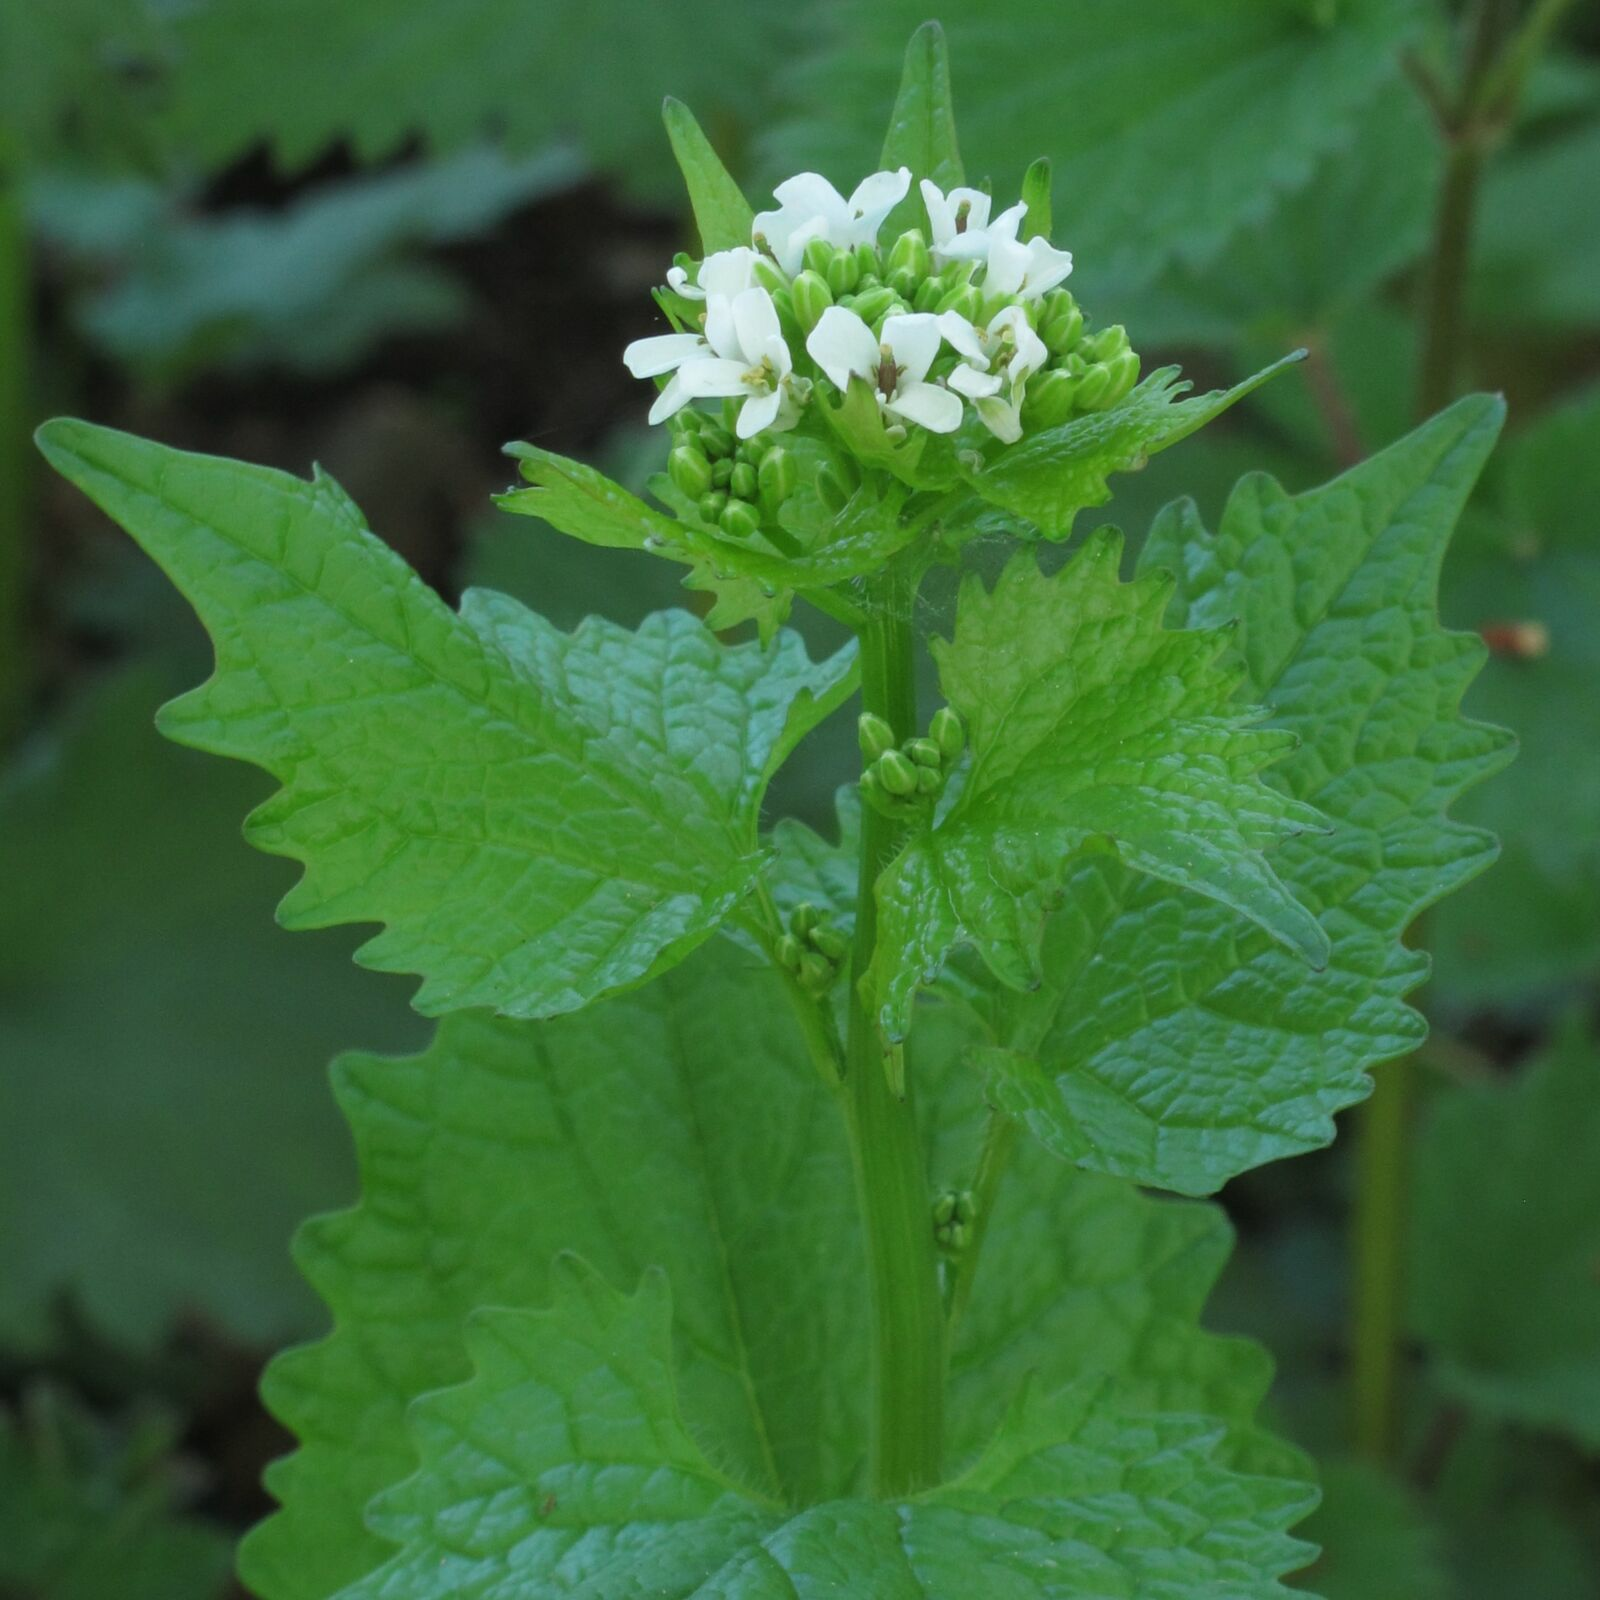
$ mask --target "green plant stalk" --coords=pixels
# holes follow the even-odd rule
[[[1463,308],[1478,189],[1487,154],[1486,140],[1482,132],[1468,127],[1451,136],[1435,214],[1433,236],[1424,274],[1422,332],[1417,399],[1418,420],[1434,415],[1454,397],[1463,329]]]
[[[1359,1454],[1381,1465],[1394,1461],[1397,1448],[1402,1329],[1403,1255],[1405,1246],[1406,1186],[1409,1171],[1407,1140],[1412,1062],[1404,1057],[1377,1069],[1373,1094],[1362,1110],[1357,1147],[1357,1182],[1354,1217],[1352,1377],[1352,1443]]]
[[[872,1329],[871,1490],[883,1498],[914,1493],[939,1481],[943,1460],[944,1320],[929,1191],[909,1078],[902,1096],[891,1091],[882,1035],[862,985],[876,945],[875,882],[897,849],[899,826],[869,806],[863,808],[857,918],[850,972],[845,1081],[841,1090],[868,1259]],[[860,632],[863,708],[887,720],[899,740],[916,732],[910,607],[915,585],[893,569],[874,582],[869,619]]]
[[[27,575],[29,502],[28,487],[32,457],[29,435],[32,420],[28,395],[30,306],[27,236],[20,187],[4,135],[0,131],[0,740],[6,739],[17,726],[27,691],[27,657],[24,645],[24,593]]]

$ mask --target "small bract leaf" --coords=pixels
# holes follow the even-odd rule
[[[907,47],[902,75],[879,162],[884,171],[909,167],[913,181],[906,197],[886,220],[882,236],[891,240],[904,230],[926,222],[917,186],[921,179],[929,179],[945,192],[964,181],[955,125],[948,50],[943,28],[934,20],[917,27]]]
[[[663,104],[663,116],[673,152],[684,178],[702,245],[703,255],[750,245],[754,213],[743,193],[727,171],[687,106],[670,96]]]
[[[1148,376],[1118,405],[1027,436],[986,465],[962,464],[964,478],[984,500],[1029,520],[1046,539],[1066,540],[1079,511],[1105,503],[1111,496],[1108,480],[1115,473],[1139,470],[1151,456],[1189,436],[1264,383],[1305,357],[1297,350],[1228,390],[1183,398],[1191,384],[1179,379],[1177,367],[1162,368]]]

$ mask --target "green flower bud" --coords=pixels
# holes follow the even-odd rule
[[[898,271],[910,271],[918,281],[928,276],[932,269],[931,255],[925,238],[921,230],[913,228],[900,235],[896,240],[889,253],[887,266],[891,282],[894,273]]]
[[[716,523],[728,503],[726,492],[721,490],[712,490],[701,496],[698,502],[698,511],[707,522]]]
[[[805,953],[799,941],[790,934],[781,935],[775,942],[774,954],[777,961],[785,969],[794,972],[798,971]]]
[[[849,293],[857,287],[861,276],[861,264],[855,253],[836,253],[829,262],[823,274],[830,289],[836,297]]]
[[[831,986],[837,975],[838,967],[818,952],[806,952],[801,959],[799,974],[801,985],[814,994],[821,994]]]
[[[809,334],[821,318],[826,309],[834,303],[833,295],[824,277],[815,271],[808,269],[801,272],[794,281],[791,290],[795,319],[802,332]]]
[[[970,322],[976,322],[982,309],[982,298],[978,290],[964,282],[946,292],[936,307],[940,312],[953,311]]]
[[[770,513],[774,513],[793,493],[797,485],[798,470],[792,453],[780,446],[774,446],[767,451],[759,466],[757,487],[761,505]]]
[[[1075,404],[1080,411],[1091,411],[1102,409],[1111,384],[1112,375],[1109,368],[1103,364],[1097,363],[1088,367],[1078,382]]]
[[[850,308],[865,322],[876,331],[880,320],[898,307],[900,298],[895,289],[887,285],[881,286],[855,297]]]
[[[913,310],[920,312],[934,312],[938,306],[946,291],[938,278],[925,278],[917,286],[912,299]]]
[[[703,417],[699,432],[702,445],[709,456],[718,458],[732,455],[735,448],[734,434],[710,417]]]
[[[835,470],[829,465],[824,465],[817,473],[815,484],[819,499],[825,511],[833,517],[843,513],[850,497],[849,492]]]
[[[672,420],[672,426],[684,435],[698,434],[705,420],[704,414],[689,406],[676,413]]]
[[[742,539],[748,538],[759,531],[761,523],[760,515],[754,507],[743,499],[730,498],[718,518],[719,525],[724,533],[733,538]]]
[[[712,467],[705,454],[695,445],[682,444],[672,450],[668,459],[668,473],[674,484],[686,497],[697,500],[712,488]]]
[[[883,789],[891,795],[906,797],[916,793],[918,788],[917,768],[899,749],[892,749],[885,752],[877,761],[875,769]]]
[[[970,1240],[970,1230],[967,1224],[954,1221],[948,1228],[943,1242],[950,1253],[959,1254],[965,1249]]]
[[[1107,364],[1111,375],[1110,385],[1102,403],[1106,408],[1118,404],[1132,389],[1138,381],[1140,370],[1140,359],[1137,353],[1131,349],[1124,349]]]
[[[964,729],[959,715],[948,704],[936,711],[930,723],[929,734],[938,746],[946,763],[952,762],[960,755],[965,743]]]
[[[757,469],[748,462],[740,462],[732,466],[729,487],[731,496],[744,501],[754,501],[758,487],[758,478]]]
[[[796,906],[789,919],[789,929],[797,939],[805,940],[818,925],[819,915],[816,907],[808,902],[803,902]]]
[[[953,1191],[946,1191],[938,1196],[934,1202],[933,1215],[936,1226],[944,1226],[955,1220],[957,1197]]]
[[[939,275],[939,281],[948,289],[963,287],[969,283],[981,263],[971,260],[954,260],[946,264]]]
[[[943,774],[938,768],[917,764],[915,769],[918,793],[925,796],[937,793],[943,784]]]
[[[1087,359],[1109,364],[1114,358],[1131,347],[1125,327],[1114,325],[1098,332],[1086,339],[1084,353]]]
[[[730,457],[721,457],[710,464],[710,480],[713,487],[719,489],[728,489],[735,467],[735,461]]]
[[[887,284],[895,294],[909,303],[914,297],[916,291],[922,281],[911,268],[894,268],[887,274]]]
[[[1046,296],[1040,308],[1038,332],[1048,349],[1055,354],[1063,354],[1074,348],[1081,338],[1084,318],[1081,309],[1068,291],[1057,289]]]
[[[803,251],[803,267],[826,278],[830,266],[837,252],[836,247],[825,239],[815,238],[807,243]]]
[[[886,720],[873,713],[863,711],[858,720],[858,741],[863,757],[870,762],[874,762],[896,746],[893,730]]]
[[[841,930],[829,923],[822,923],[812,930],[809,940],[817,950],[834,962],[841,962],[849,952],[849,940]]]
[[[902,748],[915,764],[938,771],[942,765],[942,751],[935,741],[926,737],[919,737],[911,740]]]
[[[758,255],[753,268],[753,274],[760,285],[775,295],[787,286],[787,280],[782,271],[773,260],[763,255]]]
[[[1067,370],[1058,368],[1036,374],[1029,380],[1021,411],[1023,426],[1029,430],[1053,428],[1066,422],[1073,412],[1079,379]]]

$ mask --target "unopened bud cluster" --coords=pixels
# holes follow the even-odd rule
[[[971,1190],[946,1190],[936,1198],[933,1208],[933,1222],[936,1241],[941,1251],[947,1255],[959,1255],[969,1243],[978,1212],[976,1197]]]
[[[896,744],[890,724],[872,713],[864,713],[858,721],[858,738],[866,765],[860,782],[864,798],[880,813],[898,819],[908,819],[935,802],[964,747],[965,737],[960,718],[947,705],[934,714],[927,734]]]
[[[830,918],[808,902],[795,907],[789,919],[787,931],[776,940],[774,952],[779,964],[793,975],[808,993],[821,996],[832,986],[848,954],[849,940]]]
[[[731,537],[743,539],[776,522],[779,509],[796,487],[797,474],[793,455],[768,434],[738,441],[727,422],[689,408],[672,418],[673,445],[667,463],[673,485],[693,504],[700,519]]]

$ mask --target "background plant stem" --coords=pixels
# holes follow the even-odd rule
[[[31,474],[29,378],[30,277],[25,219],[17,170],[4,131],[0,128],[0,744],[7,740],[16,728],[26,696],[28,652],[24,648],[24,598],[28,559],[29,481]]]
[[[908,1074],[903,1098],[890,1091],[882,1035],[859,990],[876,944],[874,884],[898,847],[898,826],[868,805],[863,812],[857,921],[851,968],[843,1099],[868,1256],[873,1359],[870,1476],[873,1493],[886,1497],[912,1493],[938,1481],[942,1464],[944,1363],[944,1323],[929,1191]],[[887,720],[900,741],[917,731],[910,614],[915,585],[892,570],[875,583],[870,620],[861,631],[863,708]]]
[[[1358,1129],[1354,1237],[1352,1371],[1352,1441],[1358,1453],[1378,1463],[1393,1461],[1398,1442],[1398,1407],[1403,1310],[1403,1258],[1408,1174],[1407,1123],[1412,1062],[1403,1058],[1376,1070],[1374,1093],[1363,1108]]]

